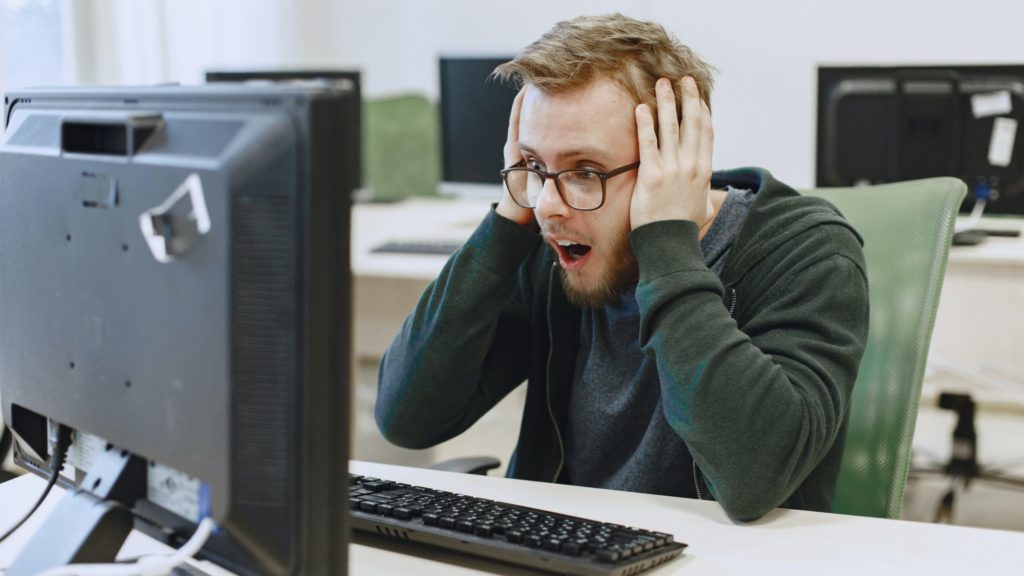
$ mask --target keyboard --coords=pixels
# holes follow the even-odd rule
[[[563,574],[605,576],[631,576],[680,556],[687,545],[674,541],[674,535],[613,524],[449,492],[356,475],[349,475],[352,526],[355,530],[447,549],[534,569]]]
[[[443,240],[417,240],[413,241],[392,241],[386,242],[373,248],[370,252],[377,253],[391,253],[412,254],[435,255],[450,255],[461,247],[461,243],[455,241]]]

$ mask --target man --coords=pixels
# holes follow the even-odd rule
[[[507,188],[500,201],[425,293],[382,360],[376,416],[380,429],[391,442],[411,448],[427,447],[458,435],[525,379],[529,384],[520,435],[507,473],[512,477],[717,500],[734,519],[751,520],[778,506],[830,511],[842,449],[851,392],[865,343],[868,319],[867,288],[860,238],[829,203],[798,194],[759,168],[711,174],[712,132],[709,105],[712,69],[657,25],[614,15],[563,21],[495,73],[522,85],[511,112],[502,174]]]

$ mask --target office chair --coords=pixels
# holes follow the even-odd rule
[[[864,238],[870,301],[870,322],[867,345],[854,387],[845,448],[832,511],[837,513],[898,519],[909,466],[922,382],[957,212],[966,191],[966,184],[954,178],[933,178],[920,180],[866,187],[807,190],[804,194],[822,197],[834,203]]]
[[[373,190],[371,200],[380,201],[400,200],[410,196],[427,196],[436,195],[440,176],[440,139],[437,107],[423,96],[411,94],[365,100],[364,106],[363,133],[364,167],[367,183]]]
[[[934,178],[866,187],[809,189],[803,193],[824,198],[835,204],[863,238],[869,286],[870,320],[867,345],[854,386],[845,448],[832,511],[852,515],[899,518],[908,470],[923,377],[957,212],[966,191],[966,184],[954,178]],[[442,462],[435,469],[483,474],[500,464],[497,459],[484,457]]]

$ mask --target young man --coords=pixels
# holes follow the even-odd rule
[[[529,385],[520,436],[507,473],[512,477],[717,500],[734,519],[751,520],[778,506],[830,511],[843,444],[851,391],[865,343],[868,319],[867,288],[860,238],[830,204],[802,196],[758,168],[711,173],[712,129],[708,104],[712,69],[657,25],[616,15],[563,21],[495,73],[523,86],[512,108],[505,151],[505,195],[427,290],[382,360],[376,416],[379,427],[391,442],[414,449],[431,446],[460,434],[525,379]]]

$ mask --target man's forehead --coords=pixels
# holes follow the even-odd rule
[[[617,84],[597,81],[580,88],[556,92],[543,91],[533,86],[527,86],[520,118],[519,145],[523,150],[549,161],[581,157],[617,159],[621,155],[622,147],[635,148],[636,128],[631,97]]]

